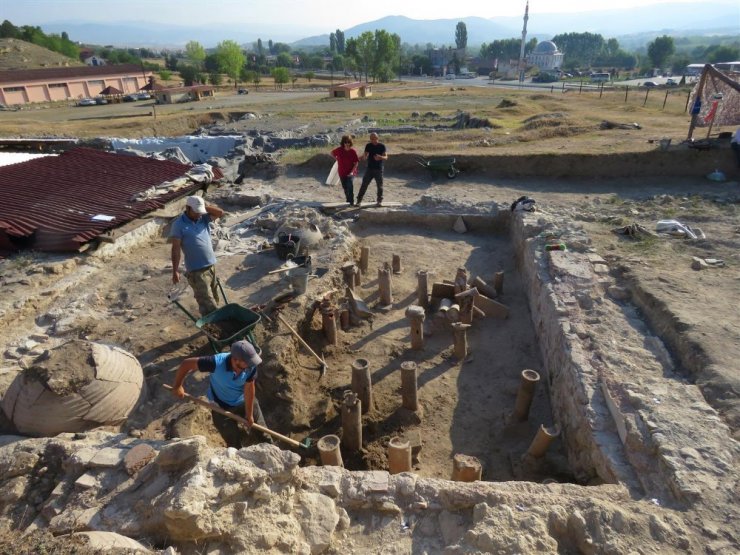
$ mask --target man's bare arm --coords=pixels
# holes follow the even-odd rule
[[[172,264],[172,282],[176,284],[180,281],[179,269],[181,253],[181,240],[176,238],[172,238],[171,258]]]

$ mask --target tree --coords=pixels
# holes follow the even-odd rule
[[[345,37],[344,32],[339,29],[334,32],[336,40],[337,51],[340,55],[345,53]]]
[[[465,49],[467,46],[467,31],[466,24],[460,20],[457,24],[455,32],[455,41],[457,49]]]
[[[276,90],[278,88],[282,89],[282,85],[290,82],[290,73],[288,69],[284,67],[277,67],[273,69],[271,73],[274,80]]]
[[[222,81],[222,75],[219,73],[210,73],[208,79],[209,83],[212,85],[217,86],[221,85]]]
[[[572,67],[588,67],[592,66],[597,57],[601,55],[605,47],[605,42],[602,35],[587,32],[581,33],[572,32],[557,35],[552,38],[552,42],[554,42],[565,55],[566,62]]]
[[[496,58],[500,60],[518,59],[521,45],[521,39],[510,38],[510,39],[493,40],[490,44],[483,43],[481,47],[481,57],[489,57]]]
[[[740,50],[738,47],[723,45],[714,45],[709,47],[705,53],[707,62],[712,63],[728,62],[740,59]]]
[[[204,69],[210,73],[218,72],[220,69],[219,56],[215,53],[211,53],[206,56],[203,65]]]
[[[340,54],[337,54],[333,56],[331,64],[333,70],[343,71],[345,66],[345,57]]]
[[[13,25],[10,21],[4,20],[2,24],[0,24],[0,38],[19,38],[20,32],[18,28]]]
[[[270,54],[274,54],[274,44],[272,40],[270,38],[268,41],[268,50]]]
[[[178,67],[178,60],[177,56],[173,53],[168,56],[165,56],[165,68],[171,71],[177,71]],[[102,51],[101,54],[102,57]]]
[[[235,84],[235,88],[237,87],[241,69],[245,63],[245,57],[239,45],[234,40],[225,40],[217,45],[216,52],[219,62],[219,67],[221,71],[233,79]]]
[[[257,54],[261,56],[264,52],[263,45],[261,38],[259,38],[257,39],[256,48]]]
[[[185,47],[185,57],[194,67],[201,68],[206,57],[205,49],[199,42],[195,41],[189,41]]]
[[[261,77],[258,71],[251,70],[247,70],[242,74],[244,82],[249,82],[254,84],[256,90],[261,81]]]
[[[335,33],[330,33],[329,40],[329,46],[330,52],[334,53],[335,52],[337,51],[337,46],[336,37]]]
[[[272,51],[273,54],[279,54],[282,52],[290,53],[292,49],[291,48],[289,44],[278,42],[277,42],[273,44]]]
[[[369,82],[369,73],[373,66],[375,50],[374,45],[374,36],[372,32],[366,31],[361,34],[355,41],[355,48],[356,52],[353,56],[357,63],[359,69],[365,76],[365,81]]]
[[[280,52],[277,57],[276,62],[276,66],[286,68],[292,67],[293,63],[293,58],[289,53],[285,52]]]
[[[689,57],[685,55],[678,55],[673,58],[671,69],[674,74],[682,74],[685,72],[686,68],[691,62]]]
[[[309,83],[310,83],[315,76],[315,74],[313,71],[310,71],[306,72],[305,76]]]
[[[647,54],[655,68],[662,68],[675,51],[675,45],[672,37],[664,35],[647,44]]]
[[[197,83],[201,83],[201,76],[199,73],[198,69],[191,65],[183,64],[178,69],[185,86],[191,86]]]
[[[322,56],[318,55],[312,55],[303,58],[303,67],[310,69],[320,70],[324,69],[324,60]]]
[[[171,79],[171,71],[165,69],[158,71],[158,74],[161,80],[165,81]]]
[[[432,66],[430,58],[427,56],[418,54],[411,57],[411,61],[413,69],[413,73],[421,75],[422,74],[432,74]]]

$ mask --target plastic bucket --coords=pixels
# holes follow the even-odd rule
[[[310,269],[300,267],[290,271],[288,275],[288,279],[294,292],[299,295],[306,293],[310,270]]]
[[[298,254],[300,247],[300,236],[293,234],[280,233],[278,237],[278,241],[275,245],[275,252],[280,259],[285,260],[290,256],[295,256]]]

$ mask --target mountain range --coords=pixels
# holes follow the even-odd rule
[[[740,34],[740,4],[731,5],[711,2],[656,4],[627,9],[615,9],[577,13],[530,13],[527,36],[546,39],[560,33],[573,32],[587,32],[599,33],[608,38],[654,32],[656,36],[667,34],[682,36],[693,34]],[[300,38],[300,29],[279,24],[250,27],[249,23],[241,24],[192,26],[179,26],[148,22],[123,22],[114,24],[82,22],[59,22],[40,25],[46,33],[60,33],[65,30],[73,40],[91,44],[137,47],[180,48],[190,40],[196,40],[208,48],[227,38],[248,45],[259,39],[293,43],[295,47],[328,46],[330,28],[326,34]],[[467,26],[468,46],[474,47],[484,42],[521,36],[522,17],[496,17],[492,18],[470,17],[428,20],[419,20],[401,16],[388,16],[343,30],[346,38],[355,37],[366,31],[381,29],[398,34],[404,43],[441,46],[454,45],[455,26],[462,20]]]

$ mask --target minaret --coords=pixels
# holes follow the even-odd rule
[[[525,48],[527,31],[528,13],[528,0],[527,0],[524,17],[519,61],[518,66],[518,77],[520,82],[523,81],[525,68]]]

